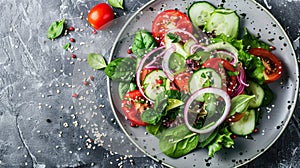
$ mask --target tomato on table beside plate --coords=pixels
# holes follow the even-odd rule
[[[93,27],[98,30],[104,29],[107,24],[112,20],[115,18],[114,13],[112,9],[108,4],[104,3],[100,3],[100,4],[95,5],[89,12],[87,17],[88,21],[91,25]]]

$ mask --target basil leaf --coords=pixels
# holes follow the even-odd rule
[[[159,146],[162,152],[168,156],[173,158],[177,158],[183,156],[187,154],[196,148],[197,148],[198,142],[198,136],[197,134],[190,131],[186,128],[185,124],[182,124],[178,126],[170,129],[165,130],[159,137],[160,137],[159,142]]]
[[[136,55],[138,58],[142,58],[144,55],[146,53],[152,50],[156,47],[156,42],[151,33],[148,32],[144,30],[140,30],[138,31],[137,31],[134,38],[134,42],[132,48],[132,53]]]
[[[117,8],[124,9],[123,6],[123,0],[108,0],[108,3],[113,7]]]
[[[107,76],[111,79],[115,81],[122,82],[130,82],[135,78],[136,66],[136,60],[137,59],[125,57],[127,58],[119,58],[115,59],[108,64],[104,71]]]
[[[88,62],[89,66],[95,69],[101,69],[106,67],[106,63],[104,57],[102,55],[94,53],[89,53],[88,56]]]
[[[54,39],[60,36],[62,33],[63,32],[65,19],[60,20],[62,21],[54,21],[50,26],[48,30],[47,35],[48,38],[53,40]]]
[[[67,52],[70,47],[72,45],[70,43],[66,43],[63,47]]]
[[[252,99],[256,96],[254,95],[247,95],[241,94],[243,95],[239,95],[233,98],[231,104],[231,108],[230,112],[228,116],[231,116],[235,114],[236,113],[240,113],[246,111],[248,107],[251,100]]]
[[[173,43],[177,43],[181,41],[181,40],[180,36],[173,33],[168,33],[167,35],[170,39],[172,44]]]

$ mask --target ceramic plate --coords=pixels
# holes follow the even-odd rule
[[[298,66],[295,53],[288,37],[278,22],[268,11],[255,1],[249,0],[228,0],[224,1],[216,0],[210,0],[209,2],[216,6],[222,6],[236,11],[241,19],[241,27],[247,27],[249,31],[253,34],[261,36],[261,39],[277,47],[274,53],[282,60],[284,69],[282,79],[269,85],[275,94],[275,99],[270,109],[264,110],[262,117],[258,126],[259,132],[253,135],[253,140],[242,138],[235,139],[235,144],[233,149],[226,149],[216,153],[214,158],[208,158],[207,149],[197,150],[187,155],[177,159],[173,159],[165,155],[160,151],[157,138],[149,134],[146,134],[145,128],[141,127],[131,127],[129,122],[125,120],[120,108],[121,104],[117,91],[118,84],[108,80],[108,88],[111,104],[116,118],[120,126],[129,138],[140,150],[153,159],[167,166],[182,167],[235,167],[243,165],[251,161],[260,155],[270,147],[278,138],[287,126],[295,107],[298,90]],[[182,0],[165,0],[163,1],[152,1],[147,4],[132,16],[124,26],[117,39],[112,49],[110,60],[111,59],[128,55],[127,48],[133,44],[133,36],[138,29],[145,29],[151,32],[152,22],[158,13],[167,9],[178,9],[186,13],[186,8],[194,1],[190,0],[180,1]]]

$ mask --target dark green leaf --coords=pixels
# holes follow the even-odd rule
[[[141,115],[141,119],[145,122],[149,124],[156,124],[160,121],[162,114],[158,112],[153,109],[148,109],[144,111]]]
[[[154,106],[154,110],[157,111],[164,111],[165,107],[166,109],[168,97],[165,93],[166,92],[162,92],[158,94],[155,100]]]
[[[124,9],[123,6],[123,0],[108,0],[108,3],[113,7],[117,8]]]
[[[239,95],[233,98],[231,103],[231,107],[229,115],[230,116],[235,115],[233,114],[238,113],[245,112],[248,108],[249,104],[251,100],[251,99],[255,98],[255,95],[250,95],[252,96],[248,95],[243,94]]]
[[[212,39],[212,43],[225,42],[227,42],[231,44],[236,48],[238,49],[238,50],[243,48],[243,44],[242,40],[238,40],[235,38],[230,37],[232,36],[229,36],[222,34],[220,35],[219,35]]]
[[[148,124],[146,127],[147,132],[154,135],[158,135],[160,133],[167,128],[161,124],[163,123],[161,122],[157,123],[156,125]]]
[[[91,53],[89,53],[88,56],[88,62],[89,66],[95,69],[101,69],[106,67],[107,66],[104,58],[101,54]]]
[[[264,70],[265,68],[262,62],[259,57],[254,56],[242,50],[241,49],[238,53],[238,60],[242,62],[243,66],[245,69],[246,73],[251,79],[259,84],[261,84],[265,81],[264,76]]]
[[[167,35],[171,41],[171,43],[177,43],[181,41],[181,39],[179,35],[172,33],[168,33]]]
[[[230,148],[234,145],[234,141],[232,140],[231,135],[232,133],[228,131],[228,127],[222,127],[224,128],[220,129],[217,135],[213,141],[208,145],[208,154],[210,157],[214,157],[214,154],[219,151],[223,148]]]
[[[134,80],[135,76],[136,64],[136,60],[137,59],[125,57],[127,58],[119,58],[115,59],[108,64],[104,71],[107,76],[111,79],[115,81],[124,82],[129,82],[133,80]]]
[[[70,43],[66,43],[63,47],[67,52],[70,47],[72,45]]]
[[[245,50],[247,50],[253,48],[263,48],[270,51],[270,45],[269,45],[266,43],[260,40],[249,32],[248,29],[245,28],[245,33],[243,37],[242,38],[243,45]]]
[[[136,32],[134,39],[134,43],[132,47],[132,51],[138,58],[142,58],[143,57],[145,53],[149,52],[155,48],[156,46],[156,42],[151,33],[148,32],[144,30],[140,30]]]
[[[120,82],[119,85],[119,87],[118,87],[120,99],[123,99],[126,93],[130,91],[136,90],[137,88],[136,89],[136,84],[131,82],[130,83],[126,82]]]
[[[188,57],[188,59],[191,59],[199,62],[199,64],[202,64],[208,60],[212,56],[211,52],[203,51],[198,51]]]
[[[176,127],[169,129],[165,130],[161,135],[159,141],[159,146],[162,152],[168,156],[173,158],[177,158],[183,156],[187,154],[196,148],[198,144],[198,135],[195,133],[191,132],[186,128],[185,124],[183,124]]]
[[[60,36],[62,33],[63,32],[65,19],[60,20],[62,21],[54,21],[50,26],[48,30],[47,35],[48,38],[53,40],[54,39]]]

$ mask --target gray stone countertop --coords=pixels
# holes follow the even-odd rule
[[[95,71],[88,67],[86,62],[87,54],[91,52],[100,53],[108,59],[108,52],[106,48],[110,48],[118,30],[117,28],[99,32],[95,35],[86,20],[87,12],[94,5],[101,1],[82,0],[0,0],[0,98],[0,167],[117,167],[163,167],[163,166],[140,153],[129,141],[119,128],[112,113],[107,94],[106,78],[102,71]],[[300,167],[300,105],[298,100],[295,111],[289,124],[284,132],[274,145],[258,158],[243,167]],[[300,0],[257,0],[268,9],[282,25],[293,43],[299,59],[300,23]],[[66,33],[68,34],[53,41],[47,39],[46,33],[51,22],[66,18],[66,26],[75,26],[75,31]],[[117,17],[127,17],[148,1],[146,0],[124,0],[125,10],[115,9]],[[75,38],[76,42],[72,44],[71,50],[66,51],[61,47],[68,42],[70,38]],[[72,98],[72,93],[79,93],[85,97],[80,96],[76,99]],[[76,54],[76,60],[71,57],[72,53]],[[88,86],[83,85],[84,80],[88,81]],[[94,80],[90,80],[89,76],[94,76]],[[129,144],[124,147],[122,143]]]

